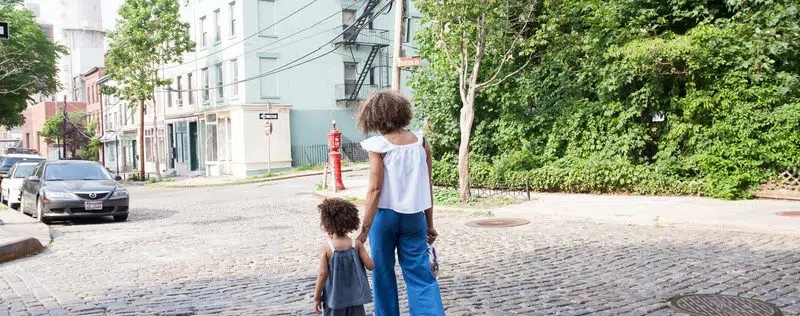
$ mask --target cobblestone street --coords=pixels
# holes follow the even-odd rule
[[[315,206],[318,200],[309,193],[317,177],[218,188],[178,189],[131,187],[132,209],[129,222],[96,221],[52,224],[53,244],[39,255],[0,265],[0,315],[22,315],[227,314],[291,315],[311,313],[318,244],[323,241]],[[599,224],[538,214],[531,223],[522,227],[494,229],[469,227],[464,224],[478,218],[476,213],[439,212],[435,223],[440,234],[437,249],[440,255],[442,292],[448,315],[673,315],[664,300],[678,294],[701,293],[722,293],[762,299],[778,305],[786,315],[800,315],[800,238],[795,235],[745,233],[717,230],[692,230],[670,227]]]

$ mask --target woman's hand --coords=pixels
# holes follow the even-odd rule
[[[437,239],[438,235],[438,233],[434,227],[429,227],[428,230],[428,243],[433,244],[436,239]]]
[[[368,238],[368,230],[362,230],[361,232],[356,239],[362,243],[363,244],[365,244]]]
[[[317,296],[315,296],[314,301],[314,313],[317,314],[321,314],[322,312],[322,305],[321,298]]]

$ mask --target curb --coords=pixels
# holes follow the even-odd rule
[[[305,177],[322,175],[324,171],[313,171],[315,172],[302,173],[276,176],[267,178],[261,178],[238,181],[233,181],[226,183],[199,184],[185,185],[179,185],[161,184],[157,183],[153,184],[145,184],[144,186],[174,189],[187,188],[212,187],[216,187],[240,185],[252,184],[259,183]],[[363,167],[354,167],[343,169],[342,172],[347,172],[369,170],[368,165]]]
[[[494,209],[488,208],[476,208],[468,207],[450,206],[434,205],[435,210],[439,210],[455,212],[464,211],[470,212],[485,211],[491,211]],[[315,191],[311,193],[315,197],[319,199],[334,198],[344,198],[340,196],[327,195],[319,191]],[[366,201],[359,199],[354,201],[352,200],[347,200],[358,206],[362,206],[362,207],[366,205]]]
[[[6,242],[0,243],[0,263],[2,263],[29,256],[34,255],[42,251],[45,247],[35,238],[29,237],[27,238],[22,238]]]

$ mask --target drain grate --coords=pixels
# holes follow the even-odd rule
[[[791,217],[800,217],[800,211],[785,211],[787,212],[783,212],[775,213],[780,216]]]
[[[513,218],[492,218],[488,219],[483,219],[474,221],[467,223],[467,226],[476,227],[501,228],[520,226],[525,225],[530,223],[529,220]]]
[[[669,306],[680,313],[684,313],[695,316],[716,316],[720,315],[733,316],[781,316],[784,314],[774,305],[763,301],[735,296],[716,294],[693,294],[691,295],[683,295],[674,297],[668,300]]]

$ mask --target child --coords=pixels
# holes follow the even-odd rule
[[[324,308],[324,315],[345,315],[350,316],[367,315],[363,305],[372,302],[372,297],[365,269],[373,270],[374,264],[362,243],[350,238],[347,234],[359,228],[360,224],[358,210],[355,205],[342,199],[334,198],[325,200],[318,206],[320,213],[321,225],[328,235],[329,239],[321,248],[319,272],[316,282],[314,302],[314,311],[319,314]]]

